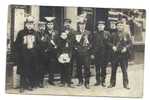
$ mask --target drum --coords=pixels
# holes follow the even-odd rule
[[[64,53],[60,54],[60,56],[58,58],[59,63],[70,63],[71,58],[70,57],[68,53]]]

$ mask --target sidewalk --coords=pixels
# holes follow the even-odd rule
[[[21,94],[32,94],[49,95],[66,95],[83,96],[102,96],[125,97],[141,97],[143,94],[143,83],[144,65],[142,64],[138,64],[136,65],[129,65],[128,73],[129,81],[130,90],[127,90],[123,88],[122,77],[121,69],[119,68],[118,67],[117,78],[116,87],[114,88],[105,88],[100,86],[96,87],[94,86],[95,80],[95,76],[91,77],[90,82],[90,89],[87,89],[83,86],[80,87],[76,86],[77,82],[78,83],[77,79],[73,79],[73,81],[74,83],[76,88],[60,87],[56,85],[57,86],[53,86],[46,84],[45,88],[41,88],[35,89],[32,91],[26,91],[23,93]],[[19,90],[17,89],[10,89],[5,91],[8,93],[13,93],[18,94],[19,92]],[[107,74],[106,83],[107,87],[109,85],[110,75],[111,74]],[[109,69],[108,67],[107,72]]]

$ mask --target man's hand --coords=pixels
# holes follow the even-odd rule
[[[44,52],[48,52],[48,49],[45,49]]]
[[[126,49],[128,48],[124,47],[121,52],[122,53],[124,53],[128,50]]]
[[[91,55],[91,59],[95,59],[95,56],[93,55]]]
[[[57,46],[55,44],[54,48],[57,49]]]
[[[112,47],[112,48],[115,53],[117,51],[117,47],[115,46]]]
[[[76,51],[78,48],[75,48]]]

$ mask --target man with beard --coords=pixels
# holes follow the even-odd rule
[[[46,22],[42,21],[41,20],[38,24],[39,31],[38,32],[38,61],[39,65],[37,69],[37,85],[41,88],[45,87],[44,86],[43,83],[44,76],[46,73],[46,68],[48,65],[47,50],[48,52],[48,35],[46,33]]]
[[[45,17],[47,24],[46,25],[47,27],[46,32],[48,36],[48,56],[47,54],[48,58],[48,70],[47,68],[49,75],[49,79],[48,80],[49,84],[54,85],[55,85],[53,81],[54,81],[54,67],[55,69],[58,65],[57,56],[57,43],[58,35],[58,31],[54,29],[54,23],[55,17]]]
[[[23,89],[32,90],[35,84],[35,79],[36,75],[35,73],[37,72],[35,72],[37,65],[37,34],[34,29],[34,17],[30,16],[26,19],[25,24],[25,28],[18,33],[15,43],[16,56],[17,62],[17,73],[20,74],[20,92],[22,92],[25,90]]]
[[[124,28],[122,23],[123,22],[119,21],[115,24],[117,25],[117,29],[116,33],[114,33],[113,32],[111,41],[112,53],[112,67],[111,76],[109,88],[115,87],[116,83],[116,76],[117,68],[120,64],[121,68],[123,75],[123,84],[124,88],[129,89],[128,82],[128,76],[127,72],[128,66],[128,60],[130,49],[132,42],[129,34],[124,32]]]
[[[88,30],[85,29],[87,20],[86,19],[82,19],[84,20],[80,20],[78,23],[79,29],[77,32],[77,33],[75,37],[76,37],[75,49],[77,53],[76,52],[77,58],[77,73],[79,82],[78,86],[79,86],[83,85],[84,82],[84,85],[87,89],[91,88],[89,87],[90,73],[90,51],[92,46],[91,46],[92,44],[91,43],[92,39],[91,34]],[[83,72],[83,67],[84,69],[84,75]],[[85,83],[84,81],[85,79]]]
[[[109,61],[108,60],[110,59],[110,55],[109,50],[110,52],[109,43],[110,33],[107,31],[105,31],[105,21],[98,21],[97,28],[98,29],[94,32],[93,37],[93,52],[94,50],[93,54],[94,53],[93,57],[95,58],[96,76],[96,81],[95,86],[97,86],[101,84],[104,88],[106,85],[105,86],[106,71],[106,67]]]

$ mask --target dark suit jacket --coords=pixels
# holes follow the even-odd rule
[[[30,31],[25,28],[25,29],[19,31],[15,42],[15,53],[16,57],[17,69],[17,73],[20,74],[27,74],[26,72],[31,69],[27,66],[25,66],[28,59],[26,59],[30,56],[34,57],[35,58],[34,60],[36,61],[37,50],[38,46],[37,47],[38,43],[38,39],[37,32],[33,30],[30,30]],[[28,48],[27,44],[28,46],[27,40],[26,40],[28,36],[31,36],[32,38],[33,47],[32,48]],[[33,65],[37,66],[34,64],[37,62],[33,62]]]
[[[116,33],[112,33],[111,40],[111,45],[110,43],[111,47],[116,46],[117,48],[117,52],[115,53],[121,54],[121,50],[124,48],[127,48],[127,52],[126,52],[128,55],[129,57],[131,53],[131,48],[133,45],[132,46],[132,41],[130,35],[128,33],[120,32],[117,31]]]
[[[92,44],[92,35],[90,31],[86,30],[83,32],[85,33],[81,33],[79,30],[76,35],[77,36],[78,35],[82,35],[82,36],[79,42],[76,40],[75,43],[75,48],[78,54],[85,55],[91,54]],[[86,36],[88,40],[88,41],[87,45],[84,45],[85,40],[84,36]]]
[[[110,38],[110,33],[107,31],[99,31],[101,32],[95,31],[93,34],[93,38],[92,47],[93,51],[92,49],[93,53],[99,53],[104,54],[104,51],[111,48],[109,48]]]

